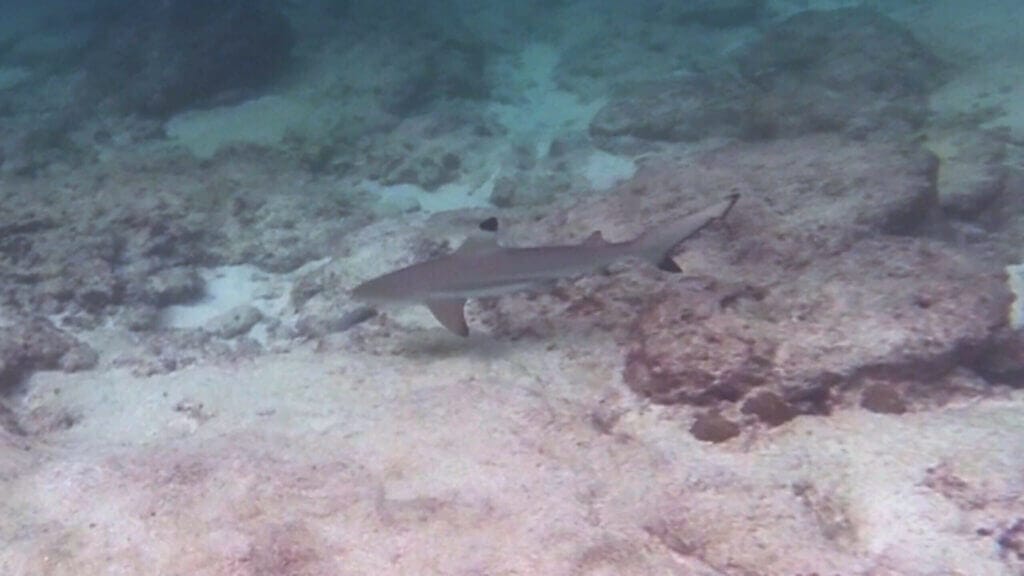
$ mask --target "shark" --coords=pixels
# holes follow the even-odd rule
[[[353,299],[372,305],[395,303],[424,303],[438,322],[454,334],[465,338],[470,333],[463,310],[468,299],[494,297],[518,292],[542,290],[560,280],[596,273],[619,261],[635,258],[647,261],[664,271],[674,273],[682,272],[671,256],[678,246],[711,224],[726,217],[740,196],[735,194],[681,218],[650,229],[630,241],[608,242],[597,230],[580,244],[525,247],[507,247],[499,244],[494,234],[469,236],[453,253],[407,266],[366,281],[354,288],[351,293]],[[480,224],[481,231],[496,232],[496,219],[491,218]]]

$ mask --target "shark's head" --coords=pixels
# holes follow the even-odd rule
[[[413,269],[409,268],[402,269],[368,280],[357,286],[351,291],[351,297],[355,300],[370,304],[377,304],[411,302],[417,302],[423,300],[420,293],[424,283],[422,276],[418,278]]]

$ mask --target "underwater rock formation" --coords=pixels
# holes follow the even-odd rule
[[[868,8],[860,7],[826,11],[809,11],[798,14],[767,30],[763,37],[745,47],[738,56],[738,65],[743,78],[758,89],[761,105],[756,111],[764,136],[790,135],[831,129],[860,134],[899,125],[909,128],[919,127],[927,114],[926,95],[944,81],[946,66],[900,24]]]
[[[158,307],[162,307],[191,301],[201,296],[203,292],[203,281],[196,269],[190,266],[173,266],[153,273],[146,280],[140,300],[145,303]]]
[[[702,74],[686,78],[635,83],[622,88],[598,113],[591,122],[590,133],[598,144],[607,148],[617,149],[630,140],[675,142],[682,141],[696,141],[710,137],[745,138],[752,130],[748,126],[753,94],[748,86],[727,75]]]
[[[113,3],[101,20],[103,28],[86,58],[89,96],[114,102],[122,111],[157,117],[165,117],[193,107],[227,99],[244,97],[245,92],[263,87],[280,75],[287,67],[295,39],[291,26],[275,3],[262,0],[254,2],[241,0],[172,0],[153,3]]]
[[[0,402],[0,447],[5,447],[8,440],[6,437],[13,436],[21,436],[26,433],[18,420],[17,415],[7,406]]]
[[[805,11],[769,28],[763,36],[740,49],[735,59],[739,74],[708,71],[673,79],[638,82],[626,85],[595,116],[589,128],[598,145],[611,149],[627,148],[636,141],[694,141],[713,136],[756,140],[823,132],[841,132],[860,137],[879,130],[904,131],[920,127],[927,113],[926,96],[942,81],[945,66],[898,23],[867,8],[826,11]]]
[[[715,287],[700,292],[667,290],[636,320],[636,340],[628,355],[625,378],[634,390],[659,402],[719,407],[744,401],[752,391],[776,393],[796,413],[827,414],[842,395],[869,381],[883,382],[894,388],[918,383],[917,397],[927,396],[927,387],[941,388],[942,378],[959,366],[975,366],[981,352],[996,342],[1005,323],[1010,297],[998,267],[981,265],[934,242],[904,239],[866,240],[837,256],[819,259],[783,285],[750,288],[745,292]]]
[[[253,327],[263,319],[263,314],[259,309],[251,305],[246,304],[237,306],[213,318],[206,324],[205,329],[219,337],[228,339],[247,334]]]
[[[973,219],[994,206],[1003,194],[1008,176],[1008,170],[1005,164],[1007,149],[1005,138],[992,131],[953,131],[935,139],[931,144],[939,159],[938,182],[939,204],[948,215],[963,219]]]
[[[733,428],[720,421],[781,424],[800,414],[828,414],[837,403],[856,402],[863,389],[865,408],[897,413],[961,390],[973,390],[984,356],[1004,346],[1010,295],[1000,266],[941,242],[910,236],[937,207],[933,159],[917,151],[878,144],[853,144],[826,135],[764,144],[740,144],[707,153],[684,165],[650,165],[608,198],[582,202],[522,232],[524,238],[565,234],[566,222],[586,222],[610,238],[629,237],[635,219],[655,220],[683,214],[725,191],[740,192],[742,199],[726,221],[689,242],[677,259],[685,275],[667,277],[642,266],[613,269],[611,277],[587,278],[546,294],[505,299],[483,306],[483,319],[495,332],[511,337],[569,338],[597,331],[609,334],[625,349],[624,379],[634,391],[659,403],[685,403],[710,411],[697,431],[712,439]],[[1012,353],[1003,353],[1006,373],[1018,369]],[[946,378],[963,369],[974,376]]]
[[[407,117],[424,111],[434,103],[448,99],[485,101],[492,90],[486,72],[489,56],[489,48],[483,43],[449,41],[428,43],[423,50],[417,52],[417,59],[406,66],[404,74],[382,90],[381,103],[384,110],[401,117]]]
[[[385,185],[413,184],[427,191],[434,191],[444,185],[455,181],[467,172],[482,168],[482,160],[473,153],[488,146],[494,137],[503,133],[503,127],[474,108],[453,105],[439,110],[432,114],[405,119],[387,133],[367,135],[356,145],[361,153],[359,169],[370,179]]]
[[[0,271],[9,302],[21,309],[51,314],[64,313],[95,315],[111,307],[127,303],[144,303],[158,305],[178,303],[196,296],[203,286],[192,268],[182,265],[201,256],[203,251],[199,246],[204,236],[194,225],[182,222],[182,214],[165,206],[146,213],[138,206],[126,203],[109,212],[96,208],[85,211],[75,211],[75,199],[65,199],[60,202],[66,211],[58,218],[36,216],[33,211],[10,214],[2,226],[7,232],[0,244],[0,250],[9,266]]]
[[[33,180],[6,181],[4,190],[16,198],[0,209],[0,290],[5,304],[22,314],[61,315],[61,326],[72,330],[97,328],[108,318],[117,318],[119,326],[142,332],[154,329],[161,309],[194,301],[207,290],[199,269],[248,261],[269,272],[286,272],[332,253],[331,239],[366,216],[326,182],[308,182],[296,188],[293,174],[267,158],[234,157],[224,162],[205,163],[202,167],[192,159],[178,157],[86,167],[67,180],[58,180],[52,187],[76,192],[40,198]],[[276,195],[283,189],[296,190],[295,195]]]
[[[16,318],[0,330],[0,391],[6,390],[20,383],[21,379],[34,370],[44,370],[61,369],[69,372],[92,368],[97,363],[98,357],[94,350],[65,331],[59,329],[48,320],[40,317]]]

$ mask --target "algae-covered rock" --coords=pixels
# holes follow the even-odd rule
[[[50,320],[40,317],[23,317],[10,320],[0,331],[0,391],[19,384],[22,379],[33,371],[63,369],[67,371],[78,371],[93,367],[98,359],[98,354],[87,345],[66,332],[58,328]]]
[[[277,4],[263,0],[254,1],[220,0],[212,2],[197,0],[173,0],[165,2],[145,3],[111,3],[97,41],[87,55],[88,89],[92,95],[115,103],[126,112],[162,117],[218,99],[237,98],[246,92],[266,86],[283,72],[289,62],[294,41],[294,31]]]
[[[594,117],[589,128],[598,145],[610,149],[630,149],[645,142],[682,142],[713,138],[767,139],[823,132],[842,132],[859,138],[878,131],[905,132],[921,127],[927,114],[927,95],[945,78],[946,66],[898,23],[866,7],[835,10],[809,10],[767,27],[763,35],[736,51],[735,62],[739,74],[709,70],[666,79],[638,81],[622,85]]]

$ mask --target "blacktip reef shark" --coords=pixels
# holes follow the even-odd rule
[[[682,272],[671,257],[676,247],[712,223],[725,217],[739,198],[737,194],[678,220],[647,231],[631,241],[607,242],[598,230],[581,244],[528,247],[507,247],[499,245],[494,236],[471,236],[452,254],[408,266],[369,280],[354,288],[351,295],[356,299],[370,304],[393,303],[424,303],[444,327],[463,338],[469,335],[469,329],[464,314],[464,305],[469,298],[491,297],[550,286],[557,280],[596,272],[625,258],[641,258],[668,272]],[[490,219],[480,226],[485,230],[494,230],[496,220]]]

